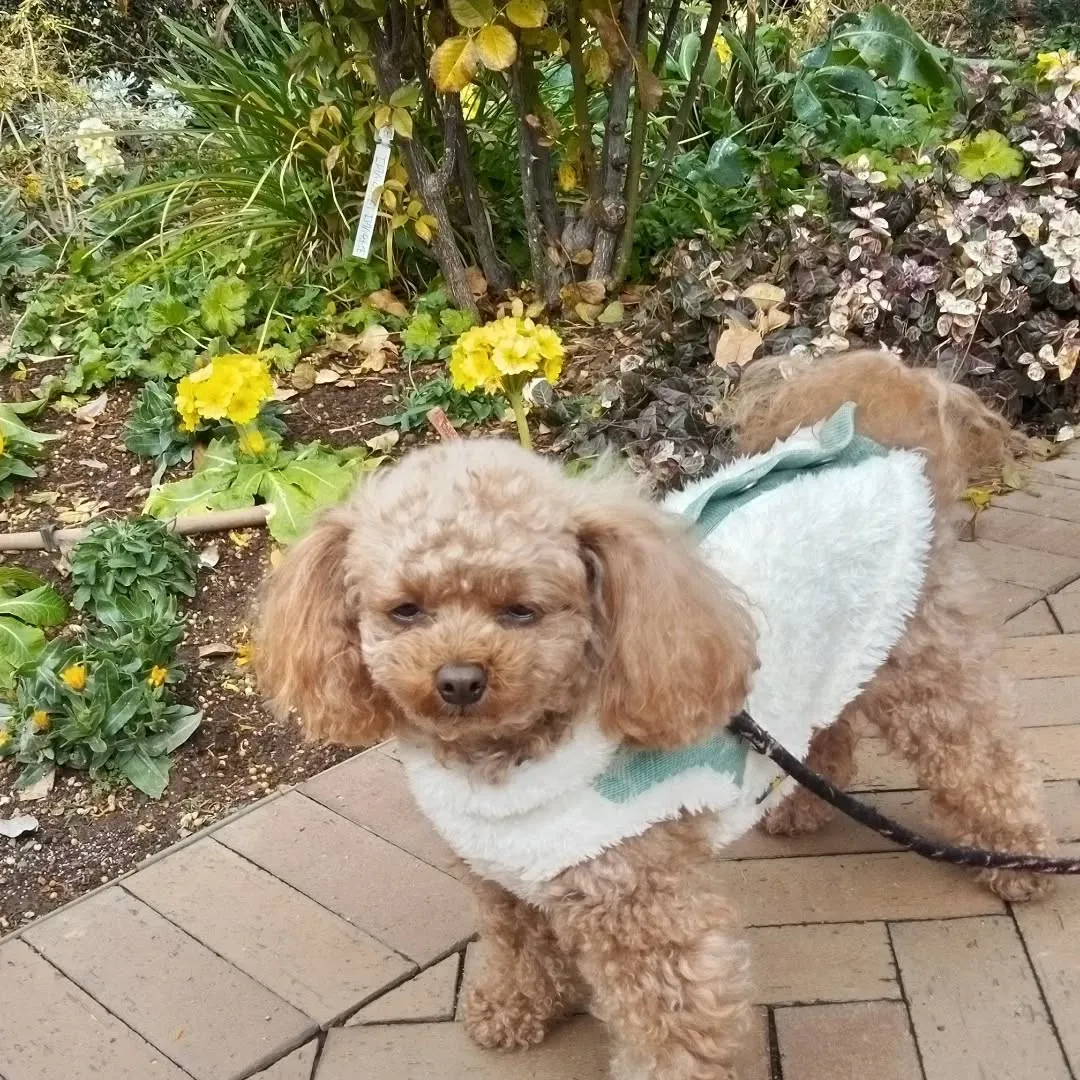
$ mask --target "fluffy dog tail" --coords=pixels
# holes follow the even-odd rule
[[[886,446],[922,450],[928,456],[928,471],[941,507],[952,503],[971,481],[995,475],[1022,450],[1023,441],[1001,416],[989,409],[971,390],[945,380],[933,369],[911,369],[896,357],[883,352],[862,351],[829,355],[816,361],[794,357],[767,358],[752,364],[732,402],[739,450],[745,453],[761,452],[799,428],[825,419],[847,401],[855,402],[858,432]]]

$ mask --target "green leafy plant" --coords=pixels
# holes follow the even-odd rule
[[[140,457],[158,461],[163,469],[192,459],[195,443],[195,434],[183,431],[179,426],[173,393],[163,382],[154,380],[144,384],[124,430],[124,443],[128,450]]]
[[[19,680],[14,702],[0,708],[0,755],[12,757],[24,766],[17,786],[29,786],[60,765],[87,771],[94,779],[119,774],[151,798],[159,798],[167,786],[172,752],[190,738],[201,722],[201,712],[175,702],[168,685],[179,674],[151,662],[121,639],[110,642],[88,636],[79,641],[55,640],[41,653],[32,669]]]
[[[993,130],[987,130],[953,144],[951,148],[957,151],[956,172],[963,178],[972,182],[979,182],[990,176],[995,176],[1001,179],[1012,179],[1022,174],[1024,167],[1023,153],[1012,147],[1005,135]]]
[[[52,266],[52,260],[45,254],[37,236],[34,223],[28,220],[20,205],[19,195],[16,191],[12,191],[0,201],[0,298],[5,297],[13,288],[40,271]]]
[[[199,306],[203,325],[209,332],[230,338],[245,324],[247,306],[250,294],[249,289],[241,279],[234,277],[215,277],[208,284],[200,299]]]
[[[74,606],[97,615],[104,609],[114,608],[120,598],[138,603],[144,597],[155,603],[180,595],[190,597],[195,594],[198,565],[196,555],[190,542],[172,532],[160,521],[150,516],[136,519],[104,521],[95,525],[71,553],[70,564]]]
[[[67,618],[67,604],[56,590],[35,574],[15,566],[0,566],[0,691],[8,691],[13,687],[15,673],[22,667],[33,662],[45,647],[46,640],[43,628],[57,626]]]
[[[0,403],[0,499],[9,497],[14,489],[14,481],[19,478],[35,478],[37,473],[31,462],[39,458],[46,444],[60,436],[35,432],[24,423],[20,416],[36,413],[44,404],[43,400],[24,403]]]
[[[402,406],[397,412],[380,417],[376,422],[387,427],[395,427],[404,434],[424,426],[428,412],[437,406],[442,408],[455,427],[467,427],[494,419],[500,419],[509,411],[510,405],[504,398],[477,391],[466,392],[456,389],[448,377],[437,377],[414,387],[403,399]]]
[[[253,460],[240,456],[234,443],[220,437],[212,441],[192,477],[153,488],[144,511],[161,519],[267,503],[270,509],[268,528],[275,540],[288,544],[305,533],[316,511],[343,500],[360,475],[377,467],[383,459],[361,447],[339,452],[314,443],[287,450],[269,442],[264,454]]]

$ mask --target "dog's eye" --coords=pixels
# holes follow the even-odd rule
[[[424,611],[419,605],[410,602],[401,604],[394,608],[389,613],[390,617],[396,622],[404,624],[410,624],[415,622],[424,615]]]
[[[538,611],[526,605],[520,604],[513,604],[501,609],[500,616],[504,622],[513,625],[522,625],[536,622],[540,616]]]

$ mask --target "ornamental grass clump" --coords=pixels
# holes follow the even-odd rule
[[[481,389],[489,393],[503,393],[513,407],[520,443],[530,449],[532,442],[525,415],[524,388],[531,379],[541,377],[554,385],[562,371],[564,349],[559,335],[550,327],[537,324],[531,318],[511,315],[465,331],[454,344],[450,359],[450,373],[455,388],[467,392]]]

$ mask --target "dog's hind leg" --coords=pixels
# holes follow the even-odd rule
[[[580,971],[592,990],[592,1011],[608,1024],[613,1050],[613,1076],[618,1080],[736,1080],[736,1064],[750,1021],[747,948],[737,935],[733,910],[707,872],[710,851],[703,829],[691,820],[661,824],[587,863],[565,872],[548,887],[545,905],[561,943],[575,955]]]
[[[902,641],[856,703],[879,729],[889,744],[914,765],[920,785],[930,791],[935,811],[951,838],[962,844],[1010,852],[1038,854],[1048,850],[1049,832],[1040,804],[1038,780],[1017,743],[1018,726],[1009,706],[1009,692],[988,651],[979,648],[971,621],[947,577],[930,583],[921,608]],[[983,874],[990,888],[1006,900],[1026,900],[1047,889],[1049,878],[1026,872],[992,871]]]
[[[486,966],[477,981],[467,989],[464,1004],[464,1019],[467,1033],[477,1043],[485,1048],[516,1049],[540,1043],[555,1022],[581,1002],[583,987],[573,961],[560,946],[545,914],[490,881],[476,879],[473,883],[479,902],[481,921],[480,943],[486,955]]]
[[[806,762],[809,768],[828,779],[839,788],[844,789],[853,781],[855,773],[855,750],[859,735],[856,725],[856,714],[849,708],[829,727],[818,730],[812,737]],[[834,809],[804,788],[799,787],[778,806],[767,815],[762,824],[765,831],[772,835],[795,836],[817,832],[831,820],[835,813]]]

